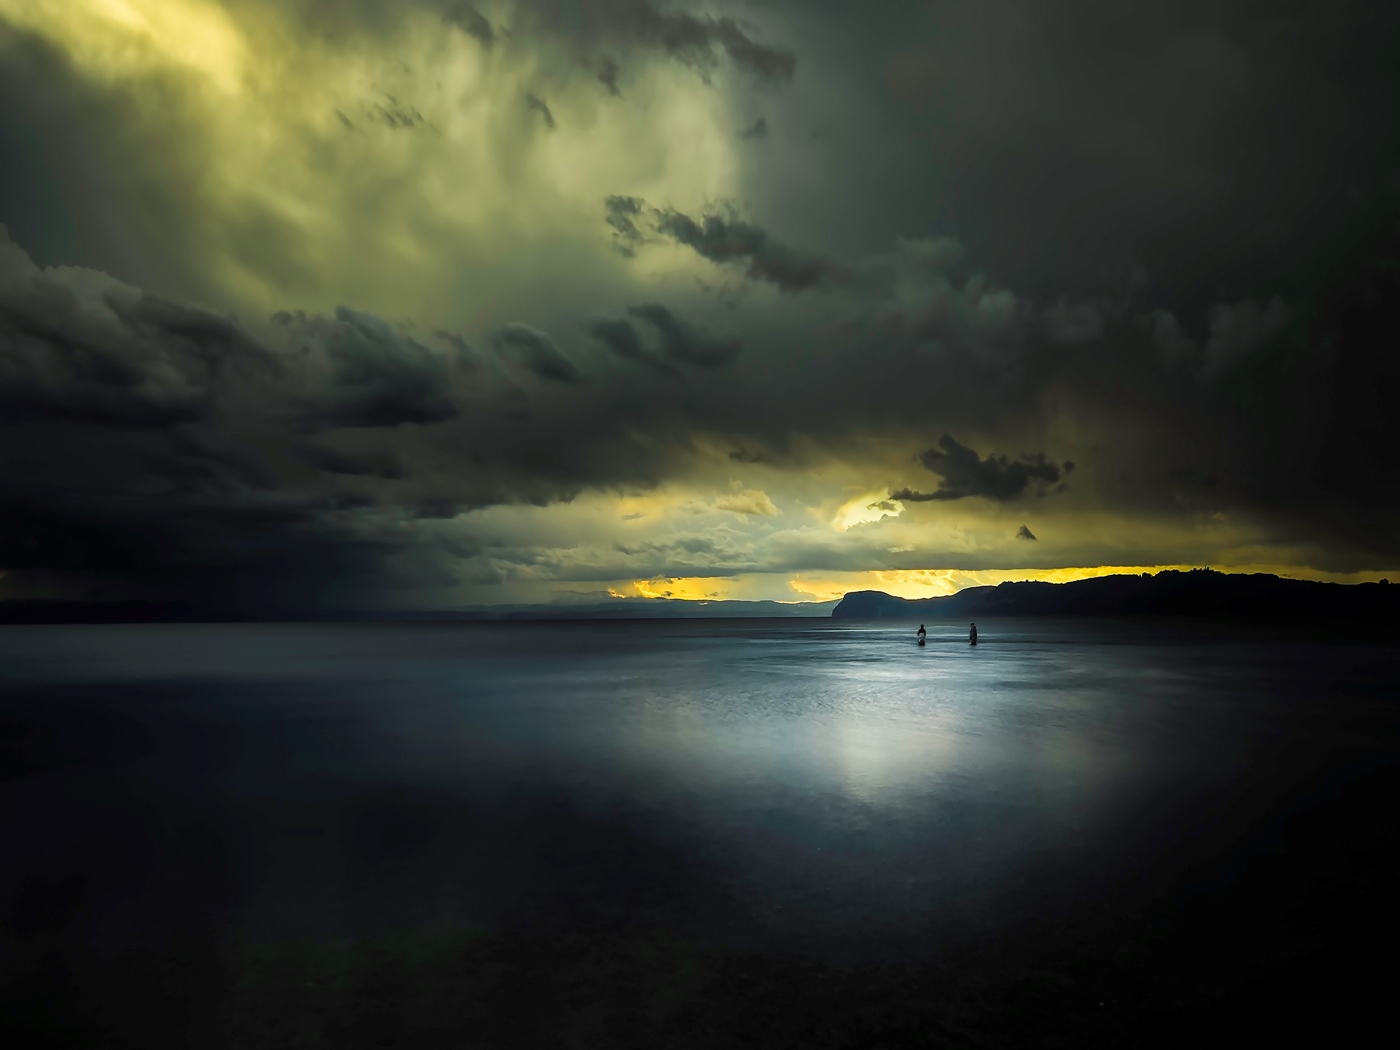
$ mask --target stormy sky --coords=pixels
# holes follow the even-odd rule
[[[0,598],[151,598],[253,612],[576,600],[603,595],[824,599],[863,585],[916,596],[1002,578],[1072,578],[1112,567],[1207,565],[1359,581],[1400,571],[1400,8],[1389,2],[985,0],[866,4],[780,0],[696,4],[636,0],[0,0],[0,502]]]

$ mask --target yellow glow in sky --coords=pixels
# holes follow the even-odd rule
[[[877,522],[885,518],[896,518],[905,510],[902,503],[890,500],[888,490],[879,490],[866,493],[844,503],[838,510],[832,521],[832,525],[837,531],[844,532],[857,525]]]
[[[731,578],[699,578],[640,580],[608,587],[608,593],[614,598],[657,598],[691,600],[721,600],[731,598],[735,589],[735,581]]]
[[[970,587],[994,586],[1003,582],[1028,581],[1063,583],[1109,575],[1155,573],[1170,570],[1186,571],[1204,566],[1182,565],[1101,566],[1036,569],[959,570],[950,569],[784,574],[746,574],[730,577],[698,577],[631,581],[610,586],[607,593],[619,598],[667,598],[693,600],[770,600],[788,602],[823,602],[836,600],[853,591],[876,590],[907,599],[942,597]],[[1373,582],[1396,575],[1388,572],[1333,573],[1279,565],[1248,565],[1240,566],[1211,566],[1219,571],[1237,573],[1271,573],[1282,577],[1344,583]]]
[[[160,65],[182,66],[198,73],[226,93],[237,92],[245,68],[246,42],[231,18],[219,6],[195,0],[0,0],[0,15],[12,23],[59,39],[84,70],[106,76],[122,76],[145,71]]]
[[[548,318],[530,316],[523,304],[580,297],[579,309],[599,310],[598,283],[683,281],[714,267],[676,245],[628,261],[612,252],[601,202],[610,194],[635,194],[658,204],[694,210],[707,200],[735,194],[740,172],[725,95],[676,63],[633,63],[635,97],[611,97],[591,72],[537,40],[508,37],[488,52],[430,7],[404,6],[372,36],[306,34],[277,3],[222,6],[202,0],[0,0],[0,19],[44,38],[66,54],[79,75],[110,90],[138,115],[127,179],[150,199],[171,201],[170,231],[180,237],[177,215],[199,215],[198,236],[170,286],[149,289],[223,310],[266,316],[289,307],[324,312],[342,304],[453,331],[523,319],[547,328]],[[525,102],[529,94],[547,99],[555,122],[551,129]]]

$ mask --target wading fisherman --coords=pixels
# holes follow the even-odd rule
[[[918,644],[922,645],[925,644],[926,634],[925,626],[921,624],[917,632],[917,636]]]
[[[977,645],[977,629],[975,623],[971,623],[969,636],[970,644],[974,646]]]

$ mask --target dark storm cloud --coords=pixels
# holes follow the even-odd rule
[[[1394,548],[1394,465],[1383,453],[1400,439],[1384,406],[1400,392],[1394,361],[1379,350],[1400,290],[1384,265],[1360,271],[1333,298],[1307,311],[1317,326],[1282,340],[1282,357],[1250,352],[1210,384],[1160,358],[1149,327],[1131,322],[1112,338],[1138,338],[1133,354],[1104,340],[1022,351],[1010,371],[952,332],[935,357],[926,356],[917,324],[894,325],[885,307],[809,346],[798,369],[775,354],[731,357],[741,383],[707,367],[732,356],[733,341],[698,337],[669,309],[646,304],[588,330],[622,361],[652,354],[662,365],[695,367],[693,383],[678,387],[669,377],[585,375],[542,332],[519,323],[497,330],[497,351],[547,382],[531,390],[528,419],[518,413],[521,390],[500,384],[499,365],[461,370],[452,340],[432,351],[376,317],[344,309],[332,317],[285,316],[261,339],[229,320],[149,298],[89,271],[39,271],[7,245],[5,368],[31,368],[34,330],[63,338],[73,361],[121,352],[121,389],[143,413],[166,402],[165,383],[199,411],[156,411],[141,427],[129,423],[135,407],[79,416],[47,407],[0,418],[0,493],[8,509],[0,549],[9,584],[61,591],[67,579],[124,593],[194,594],[223,608],[274,609],[372,601],[410,578],[487,579],[495,572],[479,553],[455,553],[424,528],[466,509],[502,502],[550,503],[592,487],[658,484],[677,474],[697,436],[725,442],[732,462],[800,470],[889,426],[902,433],[933,418],[992,434],[1027,428],[1052,391],[1074,391],[1082,425],[1095,430],[1106,405],[1131,422],[1115,433],[1148,449],[1132,464],[1140,480],[1179,464],[1224,479],[1197,497],[1227,511],[1268,510],[1281,534],[1354,544],[1353,559]],[[1041,456],[980,455],[947,436],[919,458],[944,480],[935,493],[895,492],[891,499],[1012,501],[1071,472]],[[868,550],[832,551],[808,543],[759,555],[737,551],[708,566],[716,572],[803,567],[860,568]],[[1098,506],[1151,510],[1179,496],[1152,485],[1102,492]],[[1085,445],[1075,453],[1089,484],[1116,465],[1112,450]],[[979,318],[976,296],[935,284],[932,301]],[[98,396],[67,375],[53,388],[87,403]],[[1364,498],[1376,524],[1357,526],[1348,511]],[[1321,429],[1295,410],[1310,403],[1327,420]],[[308,426],[343,431],[306,441]],[[1285,470],[1274,464],[1279,447],[1292,455]],[[29,335],[10,339],[20,317]],[[1341,348],[1327,358],[1307,346]]]
[[[1096,340],[1103,337],[1105,326],[1105,319],[1099,306],[1094,303],[1071,304],[1062,298],[1058,303],[1045,311],[1045,326],[1049,340],[1053,343],[1078,343]]]
[[[1046,5],[1024,0],[989,0],[983,3],[920,4],[871,12],[883,41],[868,53],[883,66],[886,93],[900,102],[902,115],[890,119],[937,155],[938,163],[923,170],[935,182],[921,198],[912,189],[890,197],[888,211],[923,216],[937,228],[956,228],[1001,279],[1045,303],[1100,290],[1110,275],[1138,267],[1163,307],[1195,316],[1216,301],[1285,296],[1329,267],[1328,254],[1308,250],[1326,241],[1338,248],[1393,207],[1394,137],[1389,132],[1400,112],[1395,72],[1400,10],[1383,0],[1308,5],[1281,0],[1130,4],[1108,11],[1098,0]],[[881,169],[847,166],[853,192],[901,180],[874,177]],[[838,33],[847,20],[834,17],[827,29]]]
[[[487,51],[491,50],[495,41],[495,31],[492,25],[472,4],[461,3],[448,9],[444,16],[450,21],[454,23],[470,36],[477,40]]]
[[[425,123],[425,118],[415,107],[403,102],[391,95],[386,95],[384,103],[375,102],[367,108],[373,119],[391,129],[411,129]]]
[[[450,373],[441,355],[401,334],[379,318],[340,306],[332,319],[281,312],[276,319],[301,353],[297,365],[306,378],[306,391],[295,398],[300,426],[310,429],[394,427],[405,424],[429,424],[453,418],[459,412],[450,395]]]
[[[799,292],[846,280],[846,269],[833,260],[788,246],[772,238],[764,228],[739,218],[731,209],[715,210],[696,219],[673,209],[653,208],[642,198],[616,195],[604,198],[605,221],[613,230],[614,244],[626,255],[634,254],[637,247],[660,236],[693,249],[696,253],[716,264],[746,264],[745,274],[749,279],[771,283],[784,292]]]
[[[452,348],[456,353],[459,366],[467,370],[475,370],[480,364],[478,356],[461,336],[454,333],[439,329],[434,333],[435,337]]]
[[[750,125],[741,131],[739,137],[745,140],[765,139],[768,134],[768,124],[766,118],[760,116]]]
[[[513,323],[502,327],[494,333],[493,338],[499,352],[518,361],[531,372],[540,378],[567,384],[577,384],[581,378],[578,368],[556,347],[547,334],[523,324]]]
[[[603,55],[595,59],[594,68],[598,81],[603,84],[611,95],[616,96],[620,95],[618,80],[621,71],[616,61],[609,56]]]
[[[218,412],[222,400],[245,389],[274,389],[283,405],[294,405],[297,425],[363,427],[435,422],[457,414],[448,396],[448,371],[442,358],[375,317],[342,307],[331,318],[286,312],[274,318],[289,347],[283,352],[265,346],[235,321],[146,294],[97,273],[65,268],[40,272],[0,230],[0,397],[17,413],[111,425],[162,427],[208,421]]]
[[[546,102],[532,93],[527,93],[525,99],[527,107],[531,110],[540,113],[547,129],[553,130],[556,126],[555,119],[552,112]]]
[[[603,319],[592,322],[587,328],[591,335],[609,347],[617,356],[634,361],[644,360],[650,356],[644,347],[636,329],[628,321],[613,319]]]
[[[588,50],[609,47],[661,54],[705,72],[715,68],[721,55],[727,56],[734,66],[766,83],[781,83],[791,79],[796,69],[796,57],[786,50],[755,40],[735,19],[662,8],[647,0],[522,0],[517,9],[525,24],[536,30],[557,34]]]
[[[185,498],[130,494],[120,500],[96,491],[65,489],[27,490],[8,484],[0,495],[0,548],[13,581],[22,589],[27,582],[35,595],[58,594],[67,597],[140,597],[189,599],[202,609],[224,613],[264,613],[272,609],[334,607],[336,598],[365,597],[352,591],[378,572],[378,563],[392,548],[387,544],[346,539],[327,527],[328,508],[323,504],[251,499],[213,503]]]
[[[634,324],[625,319],[597,319],[587,326],[588,333],[620,358],[641,363],[666,376],[679,379],[681,374],[670,362],[706,369],[721,368],[743,351],[743,341],[736,337],[716,336],[682,320],[670,309],[660,304],[644,304],[627,308],[628,315],[644,323],[654,336],[646,340]]]
[[[1227,370],[1243,359],[1266,345],[1283,331],[1289,319],[1289,309],[1280,297],[1276,296],[1263,306],[1248,298],[1234,304],[1216,304],[1211,313],[1209,336],[1205,344],[1201,374],[1202,379],[1208,380]]]
[[[683,322],[669,309],[659,304],[647,304],[628,308],[628,313],[652,326],[659,334],[661,351],[667,357],[675,361],[704,368],[717,368],[727,363],[743,350],[742,340],[734,337],[719,337],[707,334]]]
[[[36,279],[32,266],[23,266],[4,229],[0,226],[0,405],[11,418],[30,416],[119,426],[160,427],[203,420],[211,414],[220,372],[237,368],[272,369],[273,360],[228,320],[153,297],[110,281],[96,290],[84,289],[72,273],[56,273],[47,280]]]
[[[636,246],[644,242],[645,235],[637,223],[644,221],[647,211],[646,201],[636,197],[615,195],[605,198],[605,222],[612,228],[614,244],[625,256],[634,254]]]
[[[746,277],[776,284],[781,290],[790,292],[810,289],[837,272],[834,264],[822,258],[795,251],[772,240],[762,228],[747,222],[718,215],[703,216],[699,222],[678,211],[665,211],[657,219],[657,230],[715,263],[747,262]]]
[[[1002,455],[990,454],[984,459],[975,451],[960,444],[949,435],[945,434],[939,439],[939,448],[927,449],[916,457],[928,470],[941,476],[943,480],[938,489],[930,493],[917,492],[906,488],[891,494],[891,499],[916,502],[956,500],[971,497],[980,497],[997,502],[1011,501],[1023,495],[1034,480],[1053,484],[1061,478],[1061,468],[1040,453],[1012,460]]]
[[[730,215],[708,214],[697,220],[675,210],[667,209],[654,212],[655,229],[658,233],[690,248],[716,264],[747,263],[745,274],[750,279],[772,283],[785,292],[799,292],[842,279],[843,271],[834,261],[792,248],[773,240],[763,228]]]
[[[380,502],[374,493],[336,487],[405,477],[390,436],[406,424],[434,424],[456,417],[449,358],[412,341],[375,317],[342,308],[331,318],[287,313],[259,336],[230,319],[151,296],[92,271],[64,268],[40,271],[0,230],[0,546],[0,563],[11,592],[90,597],[92,588],[115,588],[112,596],[174,597],[223,613],[319,607],[364,600],[370,580],[386,581],[387,561],[404,543],[363,527],[356,515]],[[350,450],[302,438],[306,431],[340,429],[365,444]],[[319,484],[299,464],[310,464],[330,480]]]
[[[357,457],[323,445],[305,444],[298,451],[301,457],[318,469],[327,473],[354,476],[377,477],[392,480],[401,479],[404,475],[402,467],[393,456],[378,451],[366,457]]]
[[[803,298],[745,304],[731,316],[747,347],[722,369],[703,367],[719,342],[667,341],[665,327],[634,312],[585,329],[616,360],[644,365],[587,372],[531,327],[496,337],[468,376],[464,341],[440,335],[429,349],[368,314],[289,319],[268,333],[83,270],[41,272],[0,246],[0,565],[8,587],[26,573],[125,574],[132,581],[255,604],[378,591],[416,547],[401,524],[498,502],[548,503],[589,489],[657,485],[682,476],[700,439],[776,476],[868,449],[921,447],[946,430],[984,449],[1046,449],[1077,461],[1073,488],[1047,506],[1163,526],[1217,522],[1327,569],[1392,568],[1400,551],[1400,360],[1393,351],[1400,251],[1400,9],[1392,4],[1133,4],[988,2],[927,5],[763,5],[753,15],[800,26],[821,64],[762,104],[776,128],[824,128],[823,141],[737,152],[747,219],[656,210],[637,197],[609,197],[605,218],[624,253],[663,238]],[[212,218],[171,188],[199,185],[209,157],[158,140],[139,105],[8,26],[0,29],[0,212],[43,260],[86,260],[191,301],[230,301],[181,281]],[[707,43],[673,46],[618,4],[540,3],[510,21],[514,38],[564,40],[611,91],[649,54],[708,68],[753,57],[727,44],[716,16],[688,9]],[[932,448],[940,488],[899,497],[1007,501],[1056,484],[1049,459],[989,455]],[[287,3],[318,32],[350,28],[387,42],[407,5]],[[298,301],[296,278],[314,267],[261,231],[238,244],[237,260]],[[883,253],[881,281],[844,281],[839,311],[823,291]],[[541,316],[560,323],[558,286],[541,291]],[[1006,546],[1040,556],[1061,539],[1015,544],[1005,523]],[[629,287],[605,301],[630,304],[662,295]],[[741,95],[731,105],[747,119],[760,103]],[[644,5],[653,23],[685,12]],[[491,64],[509,58],[500,32]],[[349,108],[363,131],[374,115]],[[579,318],[605,307],[583,298]],[[735,22],[745,40],[769,38]]]
[[[1168,364],[1176,364],[1194,358],[1199,351],[1198,343],[1186,333],[1180,322],[1169,310],[1157,309],[1144,319],[1150,326],[1152,342],[1157,351]]]
[[[654,57],[682,63],[707,78],[725,62],[762,85],[780,85],[791,81],[798,65],[794,54],[778,44],[764,40],[750,25],[708,9],[710,5],[684,2],[660,4],[647,0],[517,0],[503,13],[507,26],[494,26],[480,9],[492,7],[454,0],[349,0],[329,5],[320,0],[284,0],[289,14],[311,32],[358,31],[377,38],[391,30],[407,10],[422,9],[438,12],[445,23],[455,25],[489,52],[509,37],[560,44],[578,63],[591,70],[612,95],[619,95],[620,56],[624,59]]]
[[[603,318],[593,321],[586,328],[592,337],[605,345],[615,355],[626,360],[640,363],[660,374],[678,379],[682,376],[677,369],[660,359],[645,346],[636,328],[628,320]]]

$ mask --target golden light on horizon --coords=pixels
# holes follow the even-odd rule
[[[1230,574],[1264,573],[1287,578],[1342,583],[1374,582],[1397,575],[1386,571],[1343,573],[1275,565],[1209,566],[1174,564],[1065,567],[1046,569],[944,569],[856,571],[821,574],[753,573],[722,577],[654,578],[610,585],[606,591],[614,598],[705,601],[722,600],[768,600],[787,604],[836,601],[852,591],[874,590],[908,599],[944,597],[968,588],[1024,581],[1063,583],[1115,575],[1136,575],[1207,568]]]

